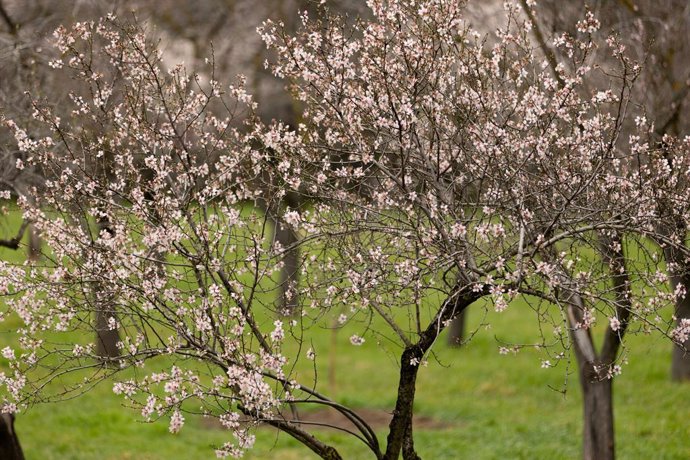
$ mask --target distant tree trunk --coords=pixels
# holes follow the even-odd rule
[[[672,379],[678,381],[690,381],[690,338],[680,346],[676,345],[673,349],[672,359],[671,374]],[[688,292],[685,297],[677,300],[675,313],[679,321],[685,318],[690,318],[690,292]],[[683,283],[686,288],[690,290],[690,280],[686,274],[683,278]]]
[[[457,316],[451,323],[449,327],[448,335],[447,340],[448,345],[454,347],[461,347],[465,338],[466,332],[466,328],[467,308],[462,313]]]
[[[591,365],[580,370],[580,380],[583,397],[583,460],[611,460],[615,458],[613,401],[612,394],[613,380],[607,377],[599,381]]]
[[[95,327],[97,336],[96,339],[97,344],[96,355],[102,358],[114,358],[118,357],[120,353],[117,344],[120,340],[119,336],[118,329],[110,324],[110,318],[117,319],[116,313],[114,307],[115,302],[111,295],[107,293],[99,292],[98,283],[95,287],[94,298],[94,303],[96,311]],[[97,227],[99,234],[103,231],[115,233],[107,219],[102,219],[97,222]]]
[[[36,261],[39,259],[41,252],[41,240],[39,235],[33,224],[29,224],[28,228],[29,234],[29,238],[27,249],[27,256],[28,260],[32,261]]]
[[[668,265],[674,266],[674,269],[669,271],[672,289],[675,290],[678,285],[682,284],[688,292],[684,298],[678,298],[675,307],[675,314],[679,321],[684,318],[690,318],[690,265],[685,259],[684,255],[679,251],[667,247],[663,250]],[[671,379],[678,381],[690,381],[690,340],[688,340],[681,345],[675,345],[672,352]]]
[[[96,355],[102,358],[115,358],[119,356],[119,349],[117,348],[117,344],[120,340],[117,328],[111,329],[109,323],[109,319],[114,317],[114,312],[110,309],[99,306],[96,313],[96,322],[97,344]]]
[[[296,245],[299,241],[299,237],[291,228],[281,221],[282,213],[285,207],[296,210],[301,206],[300,196],[295,193],[289,193],[276,205],[263,200],[258,201],[257,205],[264,211],[274,226],[274,239],[285,248],[289,248],[283,255],[283,266],[280,272],[280,277],[278,286],[277,311],[280,315],[289,316],[294,315],[299,305],[299,298],[297,288],[299,278],[300,252]]]
[[[298,308],[299,300],[297,293],[297,286],[299,278],[299,250],[296,248],[292,248],[285,253],[283,260],[284,264],[280,274],[280,293],[279,291],[281,314],[286,316],[293,315]],[[289,247],[294,245],[298,242],[298,238],[294,231],[288,227],[283,223],[276,221],[275,239],[280,242],[283,247]]]
[[[0,414],[0,459],[7,460],[24,460],[24,456],[16,433],[14,429],[14,415],[10,414]]]

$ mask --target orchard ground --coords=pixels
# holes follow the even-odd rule
[[[541,360],[549,358],[541,351],[529,347],[516,354],[499,355],[499,346],[509,343],[535,343],[541,341],[534,312],[517,300],[503,313],[494,313],[491,306],[475,305],[470,308],[469,329],[478,331],[469,344],[460,349],[449,348],[442,339],[419,376],[415,412],[420,418],[415,428],[416,448],[423,459],[569,459],[581,456],[581,404],[575,361],[546,369],[540,367]],[[119,460],[213,459],[213,448],[232,437],[209,419],[189,416],[180,434],[169,434],[167,420],[144,424],[138,413],[124,406],[124,400],[112,392],[112,384],[105,382],[82,397],[65,402],[38,405],[19,415],[15,424],[27,459],[94,459]],[[686,417],[690,414],[690,385],[672,383],[669,378],[671,344],[657,335],[629,336],[630,361],[616,379],[614,388],[617,446],[620,459],[690,459],[690,426]],[[320,388],[331,397],[364,410],[382,424],[395,403],[397,361],[376,343],[377,337],[369,333],[363,346],[350,345],[349,336],[362,331],[362,325],[346,326],[335,333],[335,351],[332,347],[334,333],[326,328],[312,328],[307,338],[319,354],[316,360]],[[256,429],[257,445],[245,458],[253,459],[316,459],[307,448],[270,428]],[[337,447],[345,459],[370,459],[370,454],[356,438],[324,428],[318,434]],[[15,341],[12,329],[20,324],[12,318],[0,326],[0,348]],[[3,220],[1,238],[11,238],[20,223],[13,218]],[[312,362],[302,358],[297,369],[307,380],[313,375]],[[0,258],[15,259],[23,255],[2,248]],[[333,362],[336,385],[333,389],[328,377]],[[309,420],[309,413],[301,411],[302,420]],[[321,421],[325,414],[316,414]]]

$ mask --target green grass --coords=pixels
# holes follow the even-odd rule
[[[437,344],[435,358],[420,370],[415,413],[433,419],[445,428],[416,430],[414,440],[423,459],[567,459],[580,457],[581,400],[573,363],[569,371],[564,363],[553,369],[540,369],[540,361],[546,357],[540,350],[526,349],[515,355],[499,356],[496,338],[517,343],[536,342],[539,337],[533,314],[522,303],[514,302],[505,313],[488,315],[491,328],[479,327],[482,306],[472,307],[469,326],[480,329],[469,345],[460,349],[449,349],[442,340]],[[230,435],[200,418],[187,417],[187,423],[179,435],[168,434],[166,420],[150,424],[142,423],[138,413],[123,406],[123,400],[112,392],[110,383],[106,382],[80,398],[56,404],[38,405],[18,416],[16,425],[27,459],[157,459],[215,459],[212,447],[232,439]],[[671,345],[655,336],[634,336],[629,339],[630,362],[616,380],[614,393],[615,397],[617,448],[620,459],[690,459],[690,384],[674,384],[668,379]],[[335,356],[336,388],[329,388],[327,380],[331,331],[315,327],[309,336],[319,354],[317,359],[321,390],[353,408],[376,408],[390,411],[394,405],[397,376],[396,350],[377,345],[372,335],[362,347],[350,346],[348,337],[361,330],[345,328],[337,333]],[[256,431],[258,445],[245,456],[250,459],[315,459],[311,452],[286,435],[263,428]],[[316,433],[324,440],[336,446],[346,459],[367,459],[371,457],[359,441],[333,431],[321,430]],[[15,340],[10,325],[3,326],[4,333],[0,333],[0,348]],[[3,223],[1,237],[14,236],[15,221]],[[297,369],[308,382],[310,362],[303,359]],[[20,260],[21,256],[12,251],[0,250],[0,258]],[[378,436],[384,445],[386,430],[381,429]],[[567,390],[563,394],[551,388]]]
[[[420,455],[426,459],[545,459],[578,458],[580,449],[580,397],[575,375],[570,375],[565,396],[549,387],[562,388],[566,368],[540,369],[540,352],[524,350],[516,355],[499,356],[494,334],[519,341],[530,337],[531,323],[517,308],[512,308],[493,318],[491,331],[481,331],[467,347],[456,351],[440,343],[436,350],[439,363],[432,361],[420,371],[415,412],[446,424],[447,428],[416,431],[416,442]],[[141,423],[136,412],[122,406],[122,400],[112,393],[109,385],[103,384],[90,393],[72,401],[34,407],[17,418],[16,426],[28,459],[199,459],[214,458],[212,447],[229,438],[227,433],[191,416],[180,434],[168,434],[166,421],[150,424]],[[690,425],[686,422],[690,409],[690,385],[673,384],[668,378],[670,346],[649,335],[631,338],[631,360],[615,383],[617,448],[621,459],[685,459],[690,457]],[[337,399],[355,407],[391,409],[395,398],[396,365],[388,354],[370,340],[361,347],[349,346],[347,330],[339,331],[336,360]],[[257,447],[246,457],[253,459],[313,459],[312,453],[288,437],[266,428],[257,430]],[[328,431],[320,431],[323,437],[336,445],[347,459],[370,458],[356,440]],[[314,336],[315,344],[328,343],[330,332],[320,329]],[[326,376],[325,364],[319,374]],[[384,430],[379,433],[384,442]]]

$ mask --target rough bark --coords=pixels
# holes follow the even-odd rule
[[[602,380],[597,380],[596,372],[593,371],[592,366],[586,366],[586,368],[580,371],[580,379],[583,395],[583,415],[584,419],[583,434],[583,460],[611,460],[615,459],[614,434],[613,395],[612,393],[613,380],[606,378]]]
[[[383,458],[386,460],[398,460],[403,444],[412,442],[406,438],[412,434],[412,411],[416,388],[416,379],[419,367],[418,364],[422,358],[424,353],[418,344],[411,347],[407,347],[403,353],[401,359],[401,365],[397,399],[392,419],[389,426],[389,433],[387,439],[387,448]],[[417,360],[416,364],[413,360]]]
[[[19,441],[18,437],[14,428],[14,416],[11,414],[0,414],[0,458],[4,460],[24,460],[24,456]]]
[[[403,460],[422,460],[416,452],[414,445],[414,441],[412,421],[412,416],[409,420],[409,424],[404,437],[402,448]]]

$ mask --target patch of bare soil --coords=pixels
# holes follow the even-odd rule
[[[281,420],[289,421],[307,428],[341,429],[352,431],[357,431],[355,425],[342,414],[334,409],[330,408],[320,408],[320,409],[305,411],[299,411],[297,419],[288,409],[281,414]],[[360,408],[355,411],[357,415],[363,419],[369,426],[375,430],[387,427],[392,419],[392,414],[384,410],[367,408]],[[415,415],[413,423],[415,429],[432,430],[441,430],[451,428],[457,424],[421,415]],[[205,418],[203,424],[210,428],[222,428],[218,420],[214,418]]]

